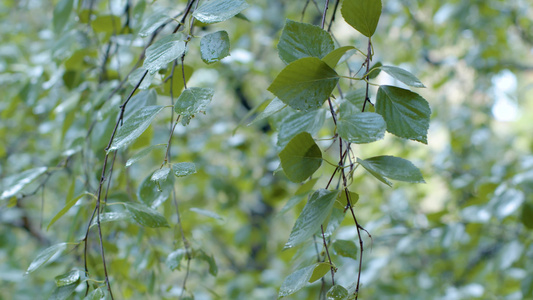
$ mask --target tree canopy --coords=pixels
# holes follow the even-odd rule
[[[269,0],[107,0],[4,0],[0,4],[0,299],[21,299],[526,299],[533,296],[533,161],[529,122],[533,117],[533,8],[528,1],[301,0],[295,1]]]

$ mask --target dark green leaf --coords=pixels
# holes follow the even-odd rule
[[[524,225],[529,229],[533,229],[533,205],[530,203],[524,203],[522,207],[521,220]]]
[[[202,23],[209,24],[220,22],[224,21],[233,17],[245,9],[249,6],[244,0],[212,0],[208,1],[204,1],[193,13],[193,16]]]
[[[374,79],[379,75],[381,71],[380,66],[381,68],[382,64],[381,62],[377,62],[377,63],[373,65],[370,72],[367,77],[369,79]]]
[[[318,231],[324,221],[330,213],[339,191],[330,191],[323,189],[319,189],[312,194],[308,202],[299,216],[292,230],[288,241],[285,245],[284,249],[291,248],[300,244],[305,241]]]
[[[378,68],[384,71],[391,76],[401,82],[409,86],[419,88],[425,88],[425,87],[421,81],[415,76],[411,73],[403,69],[397,67],[391,66],[382,66]]]
[[[53,13],[53,25],[54,31],[56,34],[60,34],[67,23],[70,15],[73,8],[73,0],[60,0],[56,6],[55,7]]]
[[[165,67],[169,63],[173,61],[182,55],[185,51],[186,45],[181,34],[177,33],[168,35],[162,38],[147,48],[146,53],[146,58],[144,62],[143,67],[145,68],[152,74]]]
[[[60,243],[49,247],[46,249],[40,252],[37,256],[31,263],[26,272],[26,274],[29,274],[48,262],[49,260],[58,256],[67,248],[67,243]]]
[[[41,175],[47,171],[47,167],[40,167],[38,168],[30,169],[17,174],[12,175],[3,179],[0,186],[3,190],[0,196],[0,200],[4,200],[16,195],[19,192],[27,185]]]
[[[392,183],[385,178],[388,178],[394,180],[416,183],[425,183],[425,182],[419,169],[413,165],[410,161],[400,158],[392,156],[377,156],[365,160],[357,159],[357,162],[378,179],[387,185],[392,186]]]
[[[183,91],[177,100],[174,108],[176,113],[185,116],[192,116],[202,111],[204,111],[211,101],[214,94],[214,90],[210,88],[205,88],[193,87]]]
[[[202,250],[199,250],[198,254],[196,256],[197,259],[203,260],[207,262],[209,266],[209,273],[214,276],[216,276],[218,272],[218,268],[216,264],[216,262],[213,256],[211,255],[209,255]]]
[[[387,125],[387,131],[400,137],[418,141],[427,144],[427,133],[429,126],[429,122],[431,111],[429,105],[426,100],[417,94],[401,88],[390,86],[380,86],[377,96],[376,105],[376,112],[382,115]]]
[[[317,263],[313,271],[312,275],[308,281],[308,282],[312,283],[321,278],[330,271],[331,271],[331,266],[329,263],[323,262],[321,263]]]
[[[336,240],[333,244],[333,248],[337,253],[339,255],[357,260],[357,256],[358,250],[354,241],[350,240]]]
[[[322,154],[320,149],[316,144],[310,134],[306,132],[302,132],[293,138],[279,154],[283,171],[292,182],[302,182],[311,176],[320,166],[322,162]]]
[[[334,44],[330,34],[326,31],[317,26],[309,24],[292,21],[287,19],[286,24],[281,35],[278,45],[279,57],[287,64],[288,64],[301,58],[310,57],[322,58],[332,51],[334,48]]]
[[[152,175],[148,175],[143,181],[139,187],[137,194],[138,198],[144,203],[149,206],[153,208],[157,207],[167,200],[170,194],[172,187],[172,181],[168,180],[161,182],[157,183],[151,180]]]
[[[346,22],[352,26],[355,29],[364,35],[370,38],[375,32],[381,14],[382,6],[381,0],[344,0],[341,10],[342,15]]]
[[[155,228],[158,227],[170,227],[164,216],[155,210],[145,205],[138,203],[131,202],[127,203],[122,203],[126,208],[132,215],[134,220],[138,223],[143,226]]]
[[[364,143],[369,143],[383,139],[386,129],[386,124],[382,117],[378,113],[366,112],[346,115],[341,111],[338,118],[337,128],[339,135],[345,140],[351,143],[361,144]]]
[[[128,146],[132,143],[148,128],[155,117],[165,107],[161,106],[147,106],[140,109],[131,116],[125,120],[123,126],[119,127],[115,137],[114,138],[111,146],[108,151],[114,151]]]
[[[132,156],[126,163],[126,167],[128,167],[132,165],[140,160],[150,153],[152,150],[162,148],[166,148],[166,144],[156,144],[158,145],[153,145],[145,148],[141,150]]]
[[[341,59],[348,51],[353,50],[356,48],[352,46],[345,46],[336,49],[332,51],[322,58],[322,60],[332,68],[335,68]]]
[[[178,177],[182,177],[197,173],[196,172],[196,168],[194,163],[187,162],[183,162],[181,163],[177,163],[172,165],[172,169],[174,173],[174,175]]]
[[[205,63],[210,64],[216,62],[229,55],[230,55],[230,43],[228,33],[225,31],[218,31],[213,33],[205,35],[201,40],[200,45],[200,50],[202,59]]]
[[[338,81],[339,77],[337,73],[323,61],[314,57],[306,57],[295,61],[286,66],[275,79],[268,89],[270,91],[285,103],[295,109],[307,111],[320,108],[326,99],[330,96]]]
[[[290,140],[295,136],[302,132],[307,132],[312,135],[317,133],[322,127],[325,121],[326,111],[322,109],[308,112],[298,112],[292,113],[285,118],[284,118],[282,123],[279,129],[278,136],[278,140],[277,144],[281,147],[285,147]]]
[[[298,291],[308,284],[309,280],[310,279],[317,264],[313,264],[313,265],[300,269],[294,272],[285,278],[282,284],[279,292],[278,297],[284,297],[292,294]]]
[[[331,289],[326,293],[327,300],[343,300],[347,299],[349,294],[348,290],[342,286],[340,285],[335,285],[330,288]]]

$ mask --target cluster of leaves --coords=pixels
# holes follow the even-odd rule
[[[532,294],[531,259],[532,175],[530,128],[531,96],[521,72],[529,70],[533,10],[523,1],[502,2],[495,0],[477,2],[405,1],[378,1],[252,1],[231,0],[171,1],[84,1],[61,0],[53,3],[34,1],[5,1],[0,4],[0,69],[1,73],[0,130],[0,298],[102,299],[107,298],[133,298],[272,299],[278,296],[302,299],[330,298],[425,299],[526,298]],[[506,68],[518,76],[523,121],[510,126],[491,119],[493,78]],[[420,171],[404,157],[422,166],[428,185],[392,185],[391,181],[423,182]],[[428,137],[430,111],[424,96],[431,100],[432,122]],[[240,126],[258,112],[250,126]],[[418,77],[431,89],[409,90],[423,87]]]

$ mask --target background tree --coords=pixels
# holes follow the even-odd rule
[[[44,295],[59,298],[90,299],[111,298],[105,282],[107,269],[114,298],[271,299],[277,297],[286,277],[318,260],[326,259],[320,235],[303,246],[282,251],[311,191],[324,187],[335,168],[324,162],[312,180],[302,185],[290,182],[284,172],[278,171],[279,154],[293,136],[282,136],[293,128],[290,108],[262,119],[273,96],[267,89],[286,65],[276,48],[288,20],[321,26],[326,1],[234,1],[215,20],[198,13],[208,1],[3,1],[0,5],[1,24],[0,161],[0,260],[1,298],[30,299]],[[357,229],[347,216],[337,231],[326,240],[336,268],[335,282],[353,292],[358,266],[362,262],[360,299],[523,299],[533,295],[533,276],[531,272],[531,233],[533,213],[531,140],[528,133],[531,110],[531,61],[533,8],[525,1],[390,1],[385,1],[372,42],[374,54],[371,64],[399,66],[415,74],[428,88],[415,90],[430,103],[432,113],[427,146],[385,134],[384,139],[371,144],[351,145],[358,158],[391,155],[412,160],[425,177],[426,185],[395,183],[393,190],[358,168],[349,187],[360,195],[354,207],[360,223],[373,237],[362,234],[366,249],[360,261]],[[355,73],[363,65],[369,39],[346,23],[341,12],[343,1],[329,1],[324,28],[332,33],[335,48],[352,45],[361,50],[334,69],[340,74]],[[329,119],[312,133],[326,160],[337,164],[338,150],[329,139],[336,128]],[[287,297],[298,299],[322,298],[333,283],[329,275]],[[125,100],[124,119],[146,112],[128,132],[117,133],[123,144],[108,144],[115,125],[129,123],[116,121]],[[371,82],[405,87],[399,81],[381,71]],[[99,197],[100,193],[102,246],[96,221],[89,221]],[[192,99],[203,99],[193,112],[171,105]],[[341,90],[345,92],[366,86],[360,82],[341,79]],[[377,88],[370,86],[370,100],[375,103]],[[344,98],[336,91],[335,104]],[[189,92],[182,93],[184,78]],[[127,100],[139,81],[139,89]],[[101,258],[105,249],[106,269]]]

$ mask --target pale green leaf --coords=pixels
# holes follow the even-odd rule
[[[328,225],[324,227],[324,235],[326,238],[329,237],[337,230],[344,219],[345,218],[345,214],[344,207],[337,207],[339,206],[334,204],[334,206],[331,211],[330,217],[326,219]],[[339,193],[343,195],[343,192]],[[338,203],[337,201],[336,204]]]
[[[172,180],[166,180],[158,183],[151,180],[153,173],[145,178],[139,187],[137,193],[137,197],[144,203],[149,206],[153,208],[157,207],[167,200],[170,195],[172,188]],[[169,177],[169,179],[173,177]]]
[[[195,258],[202,260],[203,260],[208,263],[209,267],[209,273],[214,276],[216,276],[218,272],[218,268],[215,260],[213,256],[208,254],[202,250],[199,250],[196,255]]]
[[[322,109],[308,112],[297,112],[289,114],[286,118],[284,118],[279,129],[278,136],[278,140],[277,144],[281,147],[285,147],[290,140],[295,136],[302,132],[307,132],[312,135],[318,132],[322,127],[325,121],[326,111]]]
[[[424,84],[415,76],[411,73],[401,68],[396,67],[392,66],[381,66],[379,68],[397,80],[409,86],[417,88],[425,88]]]
[[[312,194],[308,202],[299,216],[292,230],[288,241],[285,245],[284,249],[291,248],[304,242],[319,230],[322,224],[330,213],[339,191],[330,191],[323,189],[319,189]]]
[[[141,37],[145,37],[153,33],[158,28],[170,19],[170,17],[165,14],[161,13],[156,13],[145,19],[143,24],[140,30],[139,34]]]
[[[228,34],[226,31],[219,31],[212,33],[208,34],[203,37],[200,42],[200,51],[202,59],[205,63],[210,64],[218,61],[225,57],[230,56],[230,42]]]
[[[176,249],[178,250],[172,252],[168,255],[165,263],[169,269],[173,271],[177,269],[178,270],[180,270],[181,261],[183,257],[184,257],[186,253],[186,249]]]
[[[284,102],[293,108],[306,111],[317,109],[321,107],[324,102],[331,94],[336,85],[339,80],[338,74],[324,62],[318,58],[312,57],[306,57],[295,61],[286,66],[275,79],[268,89],[271,92]]]
[[[172,170],[175,176],[180,177],[189,176],[187,175],[195,174],[196,172],[196,168],[194,163],[186,162],[180,162],[182,163],[177,163],[172,165]]]
[[[307,285],[310,279],[317,264],[313,264],[313,265],[297,270],[285,278],[282,284],[279,292],[278,297],[283,297],[288,296],[298,291]]]
[[[220,22],[224,21],[233,17],[245,9],[249,6],[244,0],[210,0],[208,1],[203,1],[201,5],[193,12],[193,16],[202,23],[209,24]]]
[[[322,58],[332,51],[334,48],[333,40],[330,34],[326,31],[317,26],[306,23],[295,22],[287,19],[286,23],[277,46],[278,48],[280,58],[287,64],[288,64],[301,58],[310,57]]]
[[[179,65],[175,70],[174,75],[171,79],[167,80],[163,85],[158,94],[163,95],[170,96],[171,86],[172,88],[172,93],[174,97],[180,95],[184,87],[184,82],[183,78],[185,74],[185,82],[188,82],[194,71],[192,67],[188,65]],[[171,70],[169,69],[165,77],[171,76]]]
[[[325,275],[330,271],[331,271],[331,266],[329,263],[323,262],[321,263],[317,263],[313,271],[312,275],[308,281],[308,282],[312,283],[321,278]]]
[[[153,172],[152,176],[151,177],[151,181],[157,182],[164,181],[166,180],[170,172],[170,168],[168,167],[164,167]]]
[[[131,74],[128,78],[128,82],[131,86],[136,87],[139,82],[142,78],[142,81],[138,88],[141,90],[144,90],[149,88],[156,74],[148,72],[145,77],[144,73],[148,70],[144,67],[140,67],[131,73]]]
[[[135,154],[126,162],[125,166],[128,167],[132,165],[140,160],[150,153],[152,151],[156,149],[162,148],[166,148],[166,144],[157,144],[145,148],[139,151]]]
[[[247,125],[250,125],[256,122],[267,118],[271,116],[280,111],[286,107],[288,105],[284,103],[277,97],[272,100],[269,103],[261,113],[251,122]]]
[[[100,216],[100,224],[111,222],[126,221],[130,222],[132,218],[132,214],[129,211],[125,210],[126,211],[115,212],[111,212],[101,213]],[[91,223],[91,227],[97,225],[98,221],[96,217],[95,217]]]
[[[17,174],[12,175],[3,179],[0,186],[3,190],[0,196],[0,200],[4,200],[16,195],[19,192],[27,185],[41,175],[47,171],[47,167],[40,167],[38,168],[30,169]]]
[[[341,10],[342,15],[346,22],[362,34],[370,38],[375,32],[381,14],[382,6],[381,0],[344,0]]]
[[[363,107],[366,95],[366,91],[365,88],[360,88],[358,89],[349,91],[349,92],[345,94],[345,99],[350,103],[355,106],[358,112],[361,112]],[[367,107],[371,105],[367,104]]]
[[[70,15],[73,8],[73,0],[60,0],[56,6],[54,7],[53,16],[53,25],[54,31],[56,34],[60,34],[63,30],[68,21]]]
[[[293,138],[279,154],[281,165],[284,172],[291,181],[296,182],[302,182],[308,178],[321,166],[322,160],[322,154],[320,149],[316,144],[310,134],[306,132],[302,132]]]
[[[351,143],[361,144],[364,143],[369,143],[383,139],[386,129],[386,124],[381,115],[376,113],[368,112],[353,114],[345,114],[341,110],[337,124],[337,129],[340,136],[345,140]]]
[[[185,52],[186,46],[185,42],[181,34],[177,33],[168,35],[162,38],[147,48],[146,53],[146,57],[143,66],[145,68],[152,74],[165,67],[171,62],[178,58]]]
[[[190,208],[189,210],[201,215],[205,216],[219,220],[223,220],[223,218],[217,214],[211,211],[203,209],[192,207],[194,208]]]
[[[389,178],[389,179],[414,183],[425,183],[420,170],[409,161],[398,157],[390,156],[378,156],[363,160],[357,158],[357,162],[378,179],[387,185],[392,186],[392,183],[384,178]]]
[[[72,208],[83,196],[91,196],[95,201],[97,197],[94,194],[86,192],[81,194],[75,198],[66,203],[64,207],[54,216],[47,227],[47,230],[58,220]]]
[[[75,290],[79,284],[80,283],[76,282],[71,284],[62,286],[56,288],[48,299],[49,300],[65,300],[69,298]]]
[[[347,289],[340,285],[335,285],[330,288],[326,295],[327,300],[344,300],[348,299],[349,293]]]
[[[94,290],[85,297],[84,300],[107,300],[106,297],[106,293],[105,288],[107,287],[100,287]]]
[[[356,48],[352,46],[345,46],[336,49],[332,51],[322,58],[322,61],[332,68],[335,68],[341,59],[348,51],[353,50]]]
[[[114,138],[111,146],[108,151],[114,151],[126,147],[132,143],[149,127],[151,123],[158,113],[162,111],[164,107],[162,106],[147,106],[140,109],[128,118],[124,120],[124,124],[118,130]]]
[[[400,137],[418,141],[427,144],[427,132],[429,127],[429,123],[431,111],[429,105],[425,99],[419,95],[408,90],[391,86],[380,86],[377,94],[376,107],[376,112],[382,115],[387,125],[387,131]]]
[[[31,262],[26,272],[26,274],[28,274],[34,271],[52,259],[60,255],[67,247],[67,243],[60,243],[49,247],[39,253],[35,259]]]
[[[211,101],[214,94],[214,90],[210,88],[205,88],[193,87],[183,91],[176,101],[174,109],[176,113],[185,116],[192,116],[202,111],[205,111],[207,107]]]
[[[92,19],[91,23],[90,23],[94,31],[97,33],[105,32],[106,33],[113,33],[118,34],[122,26],[120,17],[115,15],[104,15],[96,17],[93,21]]]
[[[130,202],[128,203],[122,203],[126,208],[132,215],[134,220],[138,223],[143,226],[155,228],[158,227],[170,227],[166,219],[160,213],[153,209],[145,205],[138,203]]]
[[[339,255],[357,260],[357,256],[358,250],[354,241],[350,240],[336,240],[333,244],[333,248],[336,252]]]

